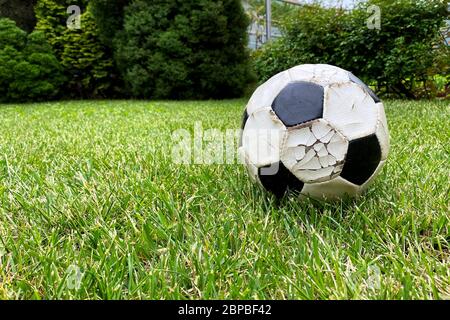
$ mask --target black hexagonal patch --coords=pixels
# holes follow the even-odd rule
[[[272,108],[280,120],[288,127],[295,126],[316,119],[322,118],[323,114],[324,94],[324,88],[317,84],[301,81],[290,83],[283,89],[275,99],[272,105]]]
[[[247,121],[249,117],[249,116],[245,108],[242,118],[242,120],[241,129],[243,130]]]
[[[249,117],[249,116],[246,109],[245,108],[242,119],[241,130],[244,130],[244,128]],[[242,139],[242,131],[241,134],[239,142],[239,147],[241,147],[243,142]]]
[[[365,183],[373,174],[377,168],[381,160],[381,148],[378,139],[375,134],[369,136],[351,141],[350,141],[347,155],[345,160],[344,167],[341,174],[341,177],[354,184],[361,185]]]
[[[280,163],[258,169],[258,175],[260,180],[265,189],[271,192],[278,198],[283,197],[287,191],[301,192],[303,188],[304,184],[296,177],[284,166],[282,162],[278,162]]]
[[[349,76],[351,81],[359,85],[364,88],[365,91],[372,97],[376,104],[377,103],[381,102],[381,101],[372,89],[369,87],[361,80],[353,74],[350,72],[349,71]]]

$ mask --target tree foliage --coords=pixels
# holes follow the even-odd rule
[[[46,37],[53,48],[64,69],[68,80],[65,86],[66,95],[72,97],[100,97],[112,94],[113,89],[117,82],[117,78],[114,66],[113,55],[112,51],[100,41],[98,29],[87,0],[80,1],[81,15],[81,29],[71,29],[67,27],[67,20],[69,16],[67,12],[67,7],[73,3],[69,0],[38,0],[36,8],[36,14],[38,21],[36,29],[45,33]]]
[[[438,74],[448,78],[449,72],[449,48],[444,46],[439,31],[448,15],[446,1],[442,0],[400,0],[396,1],[384,0],[371,0],[350,11],[333,8],[324,8],[317,5],[305,6],[298,10],[283,22],[284,37],[255,53],[254,58],[255,67],[261,82],[278,72],[298,64],[309,63],[329,63],[352,71],[369,83],[377,86],[380,91],[402,97],[414,98],[436,94],[432,79]],[[367,9],[372,5],[377,5],[381,10],[381,29],[371,29],[367,27],[367,21],[372,13]]]
[[[60,87],[64,80],[62,73],[62,69],[50,46],[46,41],[44,34],[41,32],[35,32],[28,34],[16,26],[15,22],[9,19],[4,18],[0,20],[0,100],[5,101],[41,100],[50,99],[57,95]]]
[[[114,87],[118,82],[112,51],[100,42],[94,20],[89,9],[81,15],[81,29],[68,30],[62,35],[61,40],[64,44],[64,49],[61,55],[61,62],[67,73],[70,78],[67,86],[79,97],[101,97],[114,94],[115,89]]]
[[[102,42],[110,47],[112,47],[114,39],[117,33],[123,29],[124,13],[124,8],[132,2],[131,0],[91,0],[90,5],[99,31],[99,35]]]
[[[171,98],[181,99],[237,97],[241,95],[245,89],[250,73],[247,45],[247,33],[248,20],[243,10],[240,0],[176,0],[172,1],[156,0],[136,0],[125,9],[124,28],[115,39],[116,57],[123,76],[134,96],[138,97]]]

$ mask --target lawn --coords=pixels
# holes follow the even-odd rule
[[[383,299],[450,298],[449,130],[450,108],[448,102],[411,102],[389,101],[385,104],[390,125],[392,146],[389,161],[376,182],[365,195],[354,201],[323,203],[306,200],[301,202],[290,196],[279,203],[250,183],[242,165],[184,165],[173,163],[171,155],[171,137],[174,130],[184,128],[193,131],[195,121],[201,120],[204,128],[239,128],[244,100],[219,102],[158,102],[138,101],[66,102],[16,105],[0,105],[0,298],[163,299],[223,298],[264,299]]]

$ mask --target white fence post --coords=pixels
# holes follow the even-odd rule
[[[271,0],[266,0],[266,38],[267,42],[271,40],[272,36],[272,15]]]

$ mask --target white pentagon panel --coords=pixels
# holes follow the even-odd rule
[[[381,149],[382,156],[381,157],[382,160],[386,160],[390,149],[390,143],[389,132],[386,115],[385,113],[384,106],[381,102],[377,104],[378,110],[378,119],[376,131],[376,135],[379,141]]]
[[[314,79],[314,65],[306,64],[294,67],[288,70],[288,72],[292,81],[310,81],[313,77]]]
[[[243,164],[246,168],[252,182],[259,183],[260,183],[258,175],[258,168],[251,163],[250,163],[243,147],[238,148],[238,154],[240,163]]]
[[[297,66],[288,70],[292,81],[306,81],[314,83],[325,86],[334,83],[348,82],[350,79],[347,71],[337,67],[325,64],[318,64],[314,65],[308,64]]]
[[[271,108],[264,108],[252,113],[249,117],[243,131],[242,142],[242,146],[246,159],[257,168],[267,166],[280,161],[280,149],[286,135],[286,128],[280,120],[276,116],[274,112]]]
[[[324,118],[334,127],[345,136],[349,140],[365,137],[376,132],[378,116],[378,109],[372,97],[367,93],[357,84],[350,82],[331,84],[325,88],[324,113]]]
[[[250,115],[259,110],[263,108],[271,107],[274,100],[280,92],[291,80],[290,76],[288,71],[284,71],[276,75],[271,78],[265,83],[258,87],[250,99],[247,105],[247,113]]]
[[[287,169],[293,173],[298,179],[304,182],[318,182],[330,180],[341,173],[348,146],[348,140],[344,137],[325,121],[321,119],[309,123],[300,127],[295,127],[288,130],[286,139],[281,152],[281,160]]]
[[[340,177],[337,177],[332,180],[324,182],[311,184],[305,184],[301,193],[307,196],[318,199],[330,200],[334,200],[347,196],[353,197],[359,195],[361,188],[351,183]]]
[[[326,85],[333,83],[339,83],[351,81],[350,80],[348,72],[340,68],[333,66],[324,64],[316,65],[313,81],[319,84]]]

